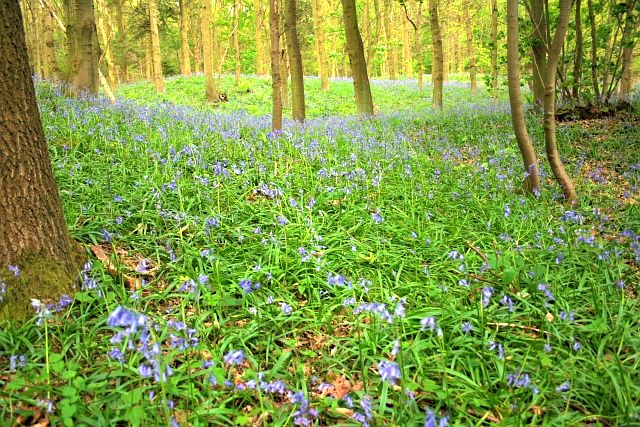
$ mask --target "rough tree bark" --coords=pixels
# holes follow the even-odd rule
[[[432,39],[432,83],[433,99],[432,103],[435,108],[442,109],[443,103],[443,83],[444,79],[443,68],[443,54],[442,41],[439,22],[438,11],[438,0],[429,0],[429,9]]]
[[[100,37],[102,40],[103,58],[107,65],[107,83],[111,90],[115,90],[117,85],[117,74],[112,52],[113,27],[108,8],[104,1],[105,0],[96,0],[96,5],[99,10],[97,17],[97,21]]]
[[[366,63],[363,44],[358,27],[355,0],[341,0],[343,9],[343,20],[346,38],[346,45],[349,58],[354,86],[357,113],[361,115],[373,115],[373,103]]]
[[[565,199],[570,205],[577,205],[578,201],[577,195],[574,184],[565,169],[557,147],[555,114],[556,110],[556,72],[562,48],[568,28],[570,12],[571,12],[572,0],[561,0],[560,5],[560,12],[556,31],[549,48],[546,67],[544,71],[544,100],[543,109],[544,113],[543,124],[545,139],[545,147],[548,160],[552,171],[557,181],[560,185]]]
[[[530,0],[531,19],[533,27],[532,47],[533,57],[533,90],[534,104],[538,107],[542,106],[544,99],[544,74],[547,67],[548,32],[548,28],[544,5],[544,0]]]
[[[203,0],[203,8],[201,16],[201,28],[202,54],[204,66],[205,82],[205,91],[206,97],[209,102],[215,102],[219,101],[219,94],[214,77],[214,63],[212,42],[211,29],[213,14],[211,0]]]
[[[280,64],[280,45],[279,41],[280,35],[279,26],[280,28],[279,9],[279,0],[270,0],[270,48],[272,84],[272,130],[282,130],[282,112]]]
[[[69,84],[70,93],[77,95],[86,92],[96,96],[99,86],[99,75],[98,60],[100,55],[93,4],[93,0],[70,0],[66,3],[68,23],[66,27],[68,52],[67,80]]]
[[[297,29],[297,19],[296,0],[285,0],[284,16],[285,22],[285,36],[287,44],[287,50],[289,58],[291,77],[292,107],[292,118],[297,121],[303,122],[305,119],[304,77],[302,59]]]
[[[0,320],[25,320],[32,312],[29,308],[31,297],[46,303],[57,302],[63,294],[71,294],[83,259],[82,249],[70,237],[65,224],[61,204],[39,115],[27,52],[22,19],[19,3],[14,0],[0,0],[0,98],[11,102],[0,102],[0,170],[0,234],[4,241],[0,248],[0,282],[6,283],[6,291],[0,304]],[[7,270],[9,265],[18,267],[20,271],[17,276]]]
[[[491,94],[493,98],[497,98],[498,90],[498,69],[497,65],[498,49],[498,42],[497,38],[498,32],[498,11],[497,0],[492,0],[491,9],[492,22],[491,27]]]
[[[583,39],[581,13],[581,0],[576,0],[575,20],[576,44],[574,60],[572,95],[573,99],[578,103],[580,102],[580,89],[582,77],[583,53]]]
[[[539,192],[540,184],[538,163],[534,148],[528,133],[525,118],[520,86],[520,77],[519,36],[518,0],[508,0],[507,5],[507,58],[509,98],[511,109],[512,122],[515,135],[524,164],[526,175],[524,182],[524,191],[536,194]]]
[[[191,67],[189,43],[188,32],[189,34],[189,10],[185,0],[179,0],[180,20],[180,71],[182,75],[187,76],[191,74]]]
[[[166,89],[162,71],[160,41],[158,27],[158,12],[156,0],[148,0],[151,44],[151,57],[153,65],[153,76],[157,92],[164,93]]]
[[[53,20],[51,12],[45,8],[44,13],[44,59],[47,66],[44,70],[48,70],[48,76],[45,72],[45,78],[56,80],[60,79],[60,69],[56,58],[54,37]]]
[[[329,74],[326,44],[326,33],[324,27],[324,22],[326,17],[324,1],[320,0],[312,0],[312,13],[315,36],[315,40],[320,81],[321,81],[321,88],[324,92],[329,90]]]

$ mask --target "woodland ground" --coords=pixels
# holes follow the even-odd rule
[[[638,116],[559,124],[559,143],[570,174],[577,182],[582,204],[572,211],[562,204],[546,163],[542,162],[545,184],[539,197],[522,196],[517,190],[524,175],[504,98],[494,102],[483,92],[473,98],[464,82],[445,87],[445,112],[430,110],[430,90],[420,94],[412,81],[373,82],[374,101],[381,113],[367,120],[355,118],[349,81],[333,81],[330,93],[321,93],[318,80],[307,80],[308,121],[304,126],[286,123],[282,134],[269,132],[269,81],[245,76],[239,89],[228,76],[219,82],[231,101],[206,107],[203,77],[167,79],[167,95],[157,96],[148,82],[122,86],[118,102],[65,99],[54,85],[38,83],[41,112],[71,233],[91,253],[74,302],[22,325],[0,329],[0,417],[6,425],[50,422],[54,425],[335,425],[434,425],[446,416],[451,425],[640,425],[640,313],[638,307],[640,248],[640,131]],[[544,154],[540,117],[529,115],[530,130],[540,155]]]

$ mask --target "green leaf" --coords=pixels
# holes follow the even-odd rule
[[[76,388],[70,385],[66,385],[61,388],[61,392],[62,396],[69,398],[72,398],[77,396],[78,392]]]
[[[507,268],[503,271],[502,276],[502,280],[504,284],[512,284],[515,279],[517,275],[517,270],[513,268]]]

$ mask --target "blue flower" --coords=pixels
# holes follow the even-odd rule
[[[244,352],[241,350],[230,350],[224,357],[224,362],[229,365],[238,365],[242,363],[243,363],[244,359],[245,359]]]
[[[401,379],[401,372],[398,364],[387,360],[384,360],[378,363],[378,370],[382,380],[384,381],[388,381],[395,386],[397,380]]]

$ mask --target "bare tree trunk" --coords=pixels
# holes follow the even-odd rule
[[[432,58],[432,81],[433,99],[432,103],[435,108],[442,109],[443,103],[442,99],[443,95],[443,82],[444,78],[443,71],[443,52],[438,13],[438,0],[429,0],[429,8],[432,39],[432,47],[433,51]]]
[[[278,130],[282,129],[282,110],[280,72],[280,52],[279,39],[280,37],[279,0],[270,0],[270,6],[271,60],[272,90],[272,130]]]
[[[623,35],[622,62],[620,78],[620,95],[626,95],[630,94],[632,88],[631,75],[631,66],[633,55],[633,51],[638,39],[632,39],[634,33],[637,33],[637,26],[638,19],[633,17],[633,9],[636,3],[628,2],[627,5],[627,11]]]
[[[286,41],[284,41],[280,44],[281,46],[280,59],[280,68],[281,96],[281,100],[283,108],[287,109],[290,107],[289,98],[288,80],[289,76],[289,68],[287,51],[286,46]],[[283,16],[279,16],[279,32],[280,36],[284,38],[284,20]],[[282,6],[282,3],[279,4]]]
[[[329,90],[329,77],[328,62],[326,48],[326,33],[324,27],[324,23],[326,16],[324,2],[323,0],[312,0],[312,12],[315,36],[319,74],[321,83],[321,88],[324,92]]]
[[[111,48],[111,42],[113,38],[113,27],[108,9],[103,0],[96,0],[96,5],[101,12],[97,15],[97,21],[99,33],[102,40],[103,57],[107,65],[107,77],[106,82],[111,90],[115,90],[117,85],[117,74]]]
[[[151,56],[153,63],[153,76],[157,92],[162,93],[166,91],[162,70],[160,46],[160,42],[158,28],[158,12],[156,2],[156,0],[148,0],[150,26],[151,46]]]
[[[491,81],[492,85],[491,94],[493,98],[497,98],[498,90],[498,69],[497,65],[498,49],[498,42],[497,38],[498,32],[498,13],[497,0],[492,0],[491,11],[492,18],[491,33],[491,40],[492,44],[491,49]]]
[[[296,0],[285,0],[284,19],[285,36],[287,44],[287,49],[291,71],[292,113],[292,118],[297,121],[304,122],[305,116],[304,74],[297,29],[297,17]]]
[[[212,21],[213,19],[212,0],[203,0],[203,8],[201,16],[201,28],[202,54],[204,66],[205,82],[205,91],[206,97],[209,102],[215,102],[219,101],[219,94],[214,77],[214,63],[211,30]]]
[[[380,3],[380,0],[373,0],[374,9],[376,22],[376,44],[379,43],[383,35],[383,14]],[[375,62],[376,50],[375,46],[372,55],[372,62]],[[377,75],[382,75],[384,73],[382,69],[384,66],[383,62],[383,67],[380,69],[380,73]],[[374,63],[371,68],[373,68]]]
[[[0,99],[12,102],[0,102],[0,166],[0,234],[4,242],[0,247],[0,282],[6,283],[6,290],[0,305],[0,320],[25,320],[33,314],[30,304],[32,298],[48,303],[57,303],[63,294],[71,294],[83,260],[82,250],[70,237],[65,224],[61,203],[40,119],[26,47],[25,35],[19,2],[12,0],[0,0],[0,92]],[[9,266],[18,266],[19,274],[15,275],[7,270]]]
[[[128,63],[128,48],[123,11],[123,7],[125,0],[118,0],[115,2],[116,10],[116,16],[118,32],[118,37],[120,52],[119,58],[120,80],[124,82],[129,82]]]
[[[510,102],[513,127],[516,138],[523,161],[526,173],[526,177],[524,181],[524,187],[525,191],[535,194],[539,194],[540,183],[537,156],[527,130],[520,87],[520,77],[519,38],[518,0],[508,0],[507,5],[507,57],[508,79],[509,98]]]
[[[576,40],[576,47],[574,61],[573,80],[572,95],[575,101],[578,103],[580,102],[580,89],[582,77],[583,53],[583,39],[581,13],[581,0],[576,0],[575,22]]]
[[[343,20],[346,38],[347,48],[354,86],[357,113],[361,115],[373,115],[373,103],[365,58],[363,45],[358,26],[356,10],[355,4],[355,0],[341,0],[343,9]]]
[[[591,69],[592,85],[594,90],[594,94],[597,100],[600,98],[600,92],[598,82],[598,74],[597,69],[598,65],[597,48],[598,47],[597,38],[595,15],[593,7],[592,0],[588,0],[588,8],[590,25],[591,39],[592,44],[591,49]]]
[[[48,75],[45,74],[45,78],[56,80],[60,80],[60,69],[56,58],[54,36],[53,19],[50,11],[45,9],[44,12],[44,40],[45,44],[44,49],[44,58],[46,65],[45,70],[48,70]]]
[[[263,36],[262,38],[265,15],[261,0],[254,0],[255,30],[254,36],[256,45],[256,74],[260,76],[264,75],[267,73],[265,65],[265,53],[263,47]]]
[[[403,19],[403,34],[402,32],[403,47],[402,45],[403,52],[404,72],[405,76],[411,78],[413,75],[413,57],[410,36],[411,31],[410,24],[407,19]],[[414,47],[416,50],[418,49]]]
[[[179,0],[180,20],[180,71],[182,75],[187,76],[191,74],[191,67],[189,43],[188,32],[189,34],[189,11],[185,0]]]
[[[465,9],[464,8],[467,47],[469,60],[469,66],[470,88],[472,94],[476,95],[478,90],[477,85],[477,73],[474,42],[473,35],[473,19],[470,19],[468,11],[468,7],[472,7],[469,3]]]
[[[544,0],[530,0],[531,17],[533,28],[532,46],[533,56],[533,88],[534,104],[539,107],[543,104],[545,90],[544,89],[544,74],[546,69],[548,41],[548,28],[544,5]]]
[[[99,51],[93,5],[93,0],[70,0],[67,4],[68,23],[67,27],[68,59],[68,76],[69,88],[74,95],[83,92],[87,92],[93,95],[97,94],[99,86],[98,59],[100,55]]]
[[[560,7],[560,14],[556,31],[549,49],[547,60],[547,65],[544,76],[544,84],[545,88],[544,99],[544,112],[543,125],[545,137],[545,145],[547,156],[550,166],[557,181],[561,187],[566,201],[572,205],[576,205],[578,202],[577,194],[573,183],[566,171],[563,164],[557,147],[555,114],[556,110],[556,72],[561,51],[568,28],[569,18],[572,4],[572,0],[561,0]]]
[[[239,19],[242,3],[241,5],[241,0],[234,0],[234,20],[233,39],[235,54],[235,79],[236,85],[240,85],[242,64],[241,61],[241,50],[239,40]]]
[[[395,80],[397,78],[396,73],[396,65],[394,56],[395,44],[393,38],[392,30],[393,10],[393,0],[384,0],[384,22],[386,42],[386,56],[388,75],[391,80]]]
[[[152,81],[153,77],[153,61],[151,53],[152,48],[151,47],[151,38],[149,34],[144,37],[144,43],[148,46],[144,51],[144,65],[145,79],[148,81]]]
[[[33,50],[32,55],[35,72],[40,75],[45,75],[42,47],[42,31],[41,6],[38,0],[31,0],[30,4],[31,18],[31,26],[33,42]]]

